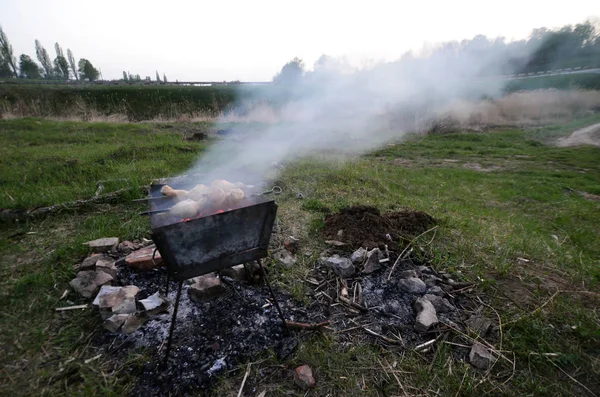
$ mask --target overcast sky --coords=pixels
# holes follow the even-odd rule
[[[306,0],[300,1],[270,0],[164,1],[0,0],[0,23],[12,44],[17,57],[23,52],[35,58],[34,40],[39,39],[54,59],[54,43],[59,42],[65,51],[70,48],[77,59],[86,58],[101,70],[105,79],[120,78],[123,70],[154,78],[156,69],[172,80],[219,81],[223,80],[268,81],[289,60],[298,55],[310,67],[320,55],[345,56],[358,66],[380,61],[396,59],[405,51],[445,41],[470,38],[479,33],[492,37],[501,36],[511,39],[525,38],[534,27],[554,27],[581,22],[591,17],[600,16],[600,0],[540,1],[525,0],[485,1],[456,0],[452,1]]]

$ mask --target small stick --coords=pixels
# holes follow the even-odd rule
[[[84,362],[84,364],[88,364],[98,359],[103,355],[101,354],[99,354],[89,359],[86,359]]]
[[[432,345],[436,342],[437,339],[433,339],[426,342],[415,347],[414,350],[417,351],[421,350]]]
[[[241,397],[243,389],[245,385],[247,379],[249,375],[251,366],[251,362],[248,366],[246,371],[241,385],[239,391],[237,395],[237,397]]]
[[[393,265],[387,278],[388,282],[390,280],[394,270],[399,261],[402,259],[405,253],[412,245],[418,238],[438,228],[437,224],[436,226],[435,226],[420,234],[411,240],[404,249],[398,257],[394,264]],[[411,250],[412,252],[412,247]]]
[[[54,309],[57,311],[67,311],[71,310],[84,309],[88,307],[88,305],[87,304],[83,304],[81,305],[77,305],[65,307],[61,307]]]
[[[343,333],[358,329],[361,329],[365,327],[366,326],[370,325],[372,323],[368,323],[366,324],[344,329],[342,330],[335,331],[334,333]]]
[[[346,304],[350,306],[363,312],[367,312],[368,310],[367,308],[342,296],[340,296],[339,299],[341,302]]]
[[[286,324],[289,329],[311,330],[317,330],[330,325],[330,320],[319,323],[306,323],[296,322],[288,320],[286,320]]]
[[[401,342],[387,337],[369,329],[365,327],[363,327],[364,331],[369,334],[373,336],[377,337],[388,343],[396,345],[400,345],[402,343]]]

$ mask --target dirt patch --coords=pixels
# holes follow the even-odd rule
[[[570,135],[557,141],[557,146],[562,147],[566,147],[586,145],[591,145],[600,147],[600,123],[597,123],[584,128],[579,129],[575,131]]]
[[[466,163],[462,165],[464,166],[462,167],[470,169],[477,171],[484,172],[489,172],[496,171],[502,169],[502,167],[498,166],[493,166],[485,167],[478,163]]]
[[[373,207],[363,205],[344,208],[338,213],[327,216],[325,220],[324,236],[328,239],[340,240],[352,247],[362,247],[372,248],[391,243],[390,239],[395,242],[417,235],[427,230],[436,223],[435,219],[426,213],[418,211],[404,211],[381,214],[379,210]],[[342,229],[341,238],[338,232]]]

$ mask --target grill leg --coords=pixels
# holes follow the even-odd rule
[[[180,303],[180,299],[182,290],[183,280],[179,281],[177,293],[172,317],[168,339],[164,362],[166,367],[170,353],[172,341],[173,334],[174,332],[179,303]]]
[[[285,318],[279,304],[277,299],[271,287],[265,270],[260,259],[257,260],[257,261],[261,269],[263,277],[265,281],[272,298],[275,306],[277,310],[282,321],[282,324],[285,334],[288,334],[289,330],[288,330]]]

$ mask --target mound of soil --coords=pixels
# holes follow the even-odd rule
[[[390,212],[381,214],[379,210],[373,207],[360,205],[342,209],[339,213],[326,216],[325,225],[323,232],[326,239],[339,240],[344,242],[354,249],[361,246],[368,248],[374,248],[390,242],[386,236],[390,235],[392,241],[397,242],[404,238],[411,238],[431,228],[436,222],[434,218],[424,212],[416,211],[408,211]],[[338,237],[339,230],[343,230],[342,237]]]

